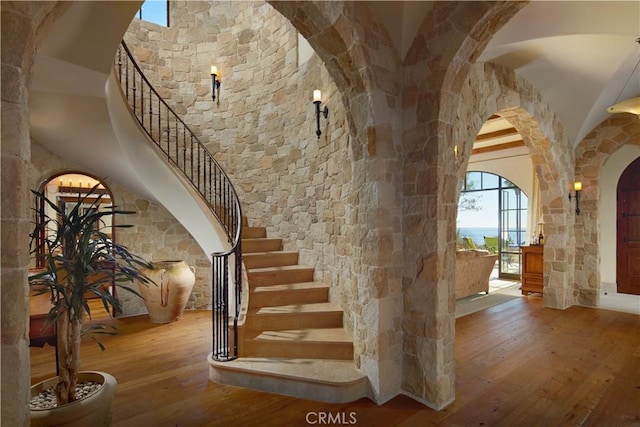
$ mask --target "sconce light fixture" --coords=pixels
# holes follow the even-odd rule
[[[569,201],[573,198],[577,199],[576,200],[576,210],[575,208],[576,215],[580,215],[580,194],[582,190],[582,182],[578,181],[575,181],[573,185],[573,190],[575,191],[575,195],[573,197],[570,190],[569,195]]]
[[[320,115],[321,111],[320,107],[321,101],[321,90],[313,90],[313,102],[316,107],[316,115],[317,129],[316,134],[319,140],[321,134],[320,125]],[[328,116],[328,108],[326,105],[322,111],[322,114],[326,120]]]
[[[219,79],[216,77],[218,76],[217,67],[212,65],[211,68],[210,75],[211,73],[212,85],[212,98],[215,102],[216,98],[216,91],[219,93],[221,83]]]

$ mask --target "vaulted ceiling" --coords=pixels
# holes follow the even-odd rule
[[[640,60],[640,47],[634,40],[640,36],[640,1],[546,1],[534,0],[523,8],[495,35],[479,58],[480,61],[491,62],[509,67],[536,87],[557,114],[574,146],[578,144],[594,127],[610,115],[605,109],[617,102],[640,95],[640,68],[635,68]],[[404,56],[420,24],[433,5],[433,1],[384,1],[372,3],[380,18],[384,21],[399,52]],[[494,118],[481,129],[476,149],[483,150],[501,144],[514,144],[518,138],[513,135],[506,137],[497,131],[508,132],[509,123]],[[500,138],[489,138],[493,134]]]

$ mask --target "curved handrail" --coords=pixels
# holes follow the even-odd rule
[[[123,40],[115,57],[115,71],[125,98],[130,109],[145,132],[166,157],[169,162],[179,169],[210,209],[222,226],[231,246],[230,250],[213,253],[212,281],[213,351],[212,357],[216,360],[231,360],[237,358],[237,325],[241,302],[242,274],[241,251],[242,213],[239,197],[231,181],[218,162],[186,124],[163,99],[147,79]],[[235,314],[233,318],[233,352],[229,348],[228,326],[229,322],[229,280],[234,281]],[[232,256],[234,265],[233,271],[229,271],[229,260]]]

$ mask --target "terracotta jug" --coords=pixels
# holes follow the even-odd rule
[[[183,260],[161,260],[152,262],[154,269],[144,269],[144,274],[156,283],[139,284],[140,293],[143,297],[150,318],[153,323],[167,323],[175,321],[181,317],[194,285],[195,281],[195,267],[187,265]]]

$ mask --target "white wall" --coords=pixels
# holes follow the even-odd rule
[[[298,67],[308,61],[315,52],[306,39],[300,34],[298,34]]]

